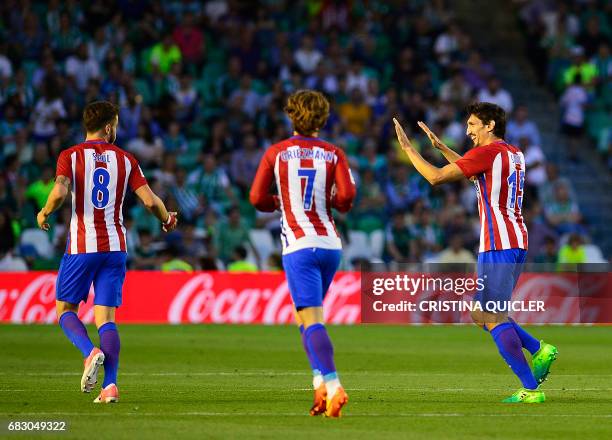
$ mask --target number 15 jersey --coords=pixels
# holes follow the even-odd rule
[[[473,178],[478,196],[478,204],[481,227],[479,252],[513,249],[527,249],[528,243],[527,228],[523,220],[522,211],[523,194],[526,168],[523,153],[517,148],[502,141],[498,141],[487,145],[475,147],[469,151],[460,159],[455,162],[467,178]]]
[[[269,147],[261,161],[251,189],[250,200],[258,210],[272,212],[279,206],[282,212],[281,221],[281,238],[284,254],[307,248],[341,249],[341,242],[331,212],[332,207],[342,212],[347,212],[351,207],[356,191],[354,181],[344,152],[336,146],[317,138],[302,136],[294,136]],[[278,192],[277,198],[270,193],[270,186],[274,178]]]
[[[129,153],[102,140],[89,140],[65,150],[60,154],[57,165],[56,176],[65,176],[71,180],[72,212],[66,253],[73,254],[118,251],[126,251],[126,230],[123,224],[123,204],[128,184],[133,191],[148,183],[136,159]]]

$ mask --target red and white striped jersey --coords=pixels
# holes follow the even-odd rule
[[[126,230],[123,224],[123,204],[128,184],[133,191],[147,183],[136,159],[129,153],[102,140],[89,140],[65,150],[60,154],[57,165],[56,176],[65,176],[71,179],[72,189],[72,213],[66,253],[73,254],[116,251],[126,251]]]
[[[477,192],[481,228],[479,252],[520,248],[526,250],[528,246],[528,232],[521,212],[526,168],[523,153],[517,148],[502,141],[498,141],[488,145],[473,148],[460,159],[455,162],[467,178],[473,177]]]
[[[303,248],[315,247],[329,249],[341,249],[341,242],[331,212],[332,207],[346,213],[350,208],[355,195],[355,183],[351,174],[345,154],[341,149],[320,139],[302,136],[294,136],[269,147],[261,161],[251,189],[250,198],[252,204],[261,211],[273,211],[279,207],[282,213],[281,222],[281,235],[284,255]],[[274,178],[279,196],[272,196],[269,191]]]

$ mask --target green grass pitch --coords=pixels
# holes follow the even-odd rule
[[[329,327],[336,351],[336,361],[341,379],[351,398],[342,419],[313,418],[307,415],[311,402],[310,377],[296,327],[236,326],[119,326],[122,343],[119,383],[121,402],[115,405],[93,405],[94,394],[81,394],[79,388],[82,363],[77,350],[67,342],[58,326],[1,326],[0,331],[0,438],[8,435],[6,424],[12,420],[67,420],[69,429],[56,438],[132,439],[137,438],[283,438],[287,439],[340,438],[517,439],[612,438],[612,331],[610,327],[532,327],[533,334],[557,345],[560,355],[544,388],[548,401],[539,405],[511,405],[499,403],[520,385],[499,356],[490,337],[473,326],[434,326],[412,327],[375,326]],[[97,335],[91,327],[90,334],[97,343]],[[43,435],[28,434],[28,439]],[[13,433],[10,438],[24,437]],[[55,437],[45,433],[42,438]]]

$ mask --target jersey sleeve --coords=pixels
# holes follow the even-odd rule
[[[258,168],[250,191],[249,198],[250,202],[257,210],[265,212],[272,212],[279,208],[280,203],[279,202],[278,197],[273,196],[270,192],[270,187],[274,177],[275,150],[273,148],[269,148],[263,156]]]
[[[65,150],[60,153],[57,164],[56,173],[56,178],[60,176],[64,176],[70,179],[73,177],[72,170],[72,165],[70,157],[67,150]]]
[[[343,150],[338,149],[336,152],[338,159],[335,170],[335,176],[334,181],[336,188],[336,194],[332,197],[331,206],[341,212],[348,212],[352,206],[352,204],[356,194],[355,182],[348,164],[348,161]]]
[[[131,167],[130,174],[128,180],[129,185],[131,190],[135,191],[142,186],[148,184],[143,172],[137,160],[133,156],[128,156],[132,166]]]
[[[455,163],[462,171],[467,179],[480,174],[492,168],[493,162],[498,152],[496,149],[485,147],[475,147],[466,153],[462,158],[458,159]]]

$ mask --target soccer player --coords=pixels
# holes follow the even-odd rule
[[[302,89],[289,97],[285,110],[293,125],[293,136],[269,147],[261,161],[250,192],[250,201],[259,211],[270,212],[281,209],[281,238],[283,249],[282,261],[296,313],[296,320],[302,335],[302,342],[313,372],[314,402],[309,414],[314,415],[324,414],[329,417],[340,417],[342,408],[348,401],[348,396],[339,381],[334,361],[333,347],[324,324],[322,303],[341,260],[341,241],[331,213],[331,207],[346,213],[351,207],[356,191],[345,153],[339,148],[317,137],[320,129],[324,126],[329,115],[329,102],[320,92]],[[274,179],[279,196],[270,194],[270,186]]]
[[[545,395],[538,387],[546,378],[557,355],[556,347],[534,338],[505,313],[495,309],[495,305],[509,301],[524,264],[528,245],[527,231],[521,212],[525,174],[525,163],[523,153],[517,148],[504,142],[506,119],[505,112],[496,104],[481,102],[468,106],[467,134],[475,146],[462,157],[440,141],[438,137],[422,122],[417,123],[427,135],[433,146],[439,150],[450,163],[442,168],[435,167],[427,161],[414,149],[398,121],[394,118],[397,137],[403,149],[419,173],[425,177],[432,186],[465,178],[472,180],[476,188],[481,226],[480,245],[477,267],[478,277],[484,280],[484,289],[476,294],[475,300],[480,302],[483,310],[472,311],[472,318],[475,323],[491,334],[503,358],[522,382],[523,387],[502,402],[544,403]],[[532,373],[521,348],[527,349],[532,355],[534,371]]]
[[[136,160],[133,156],[114,145],[119,108],[110,102],[101,101],[88,104],[83,111],[83,121],[86,132],[86,141],[63,151],[58,159],[55,183],[45,205],[36,216],[39,227],[45,231],[49,230],[48,217],[62,205],[70,191],[72,199],[72,214],[66,250],[60,265],[56,287],[56,308],[59,324],[68,338],[81,352],[84,358],[84,370],[81,380],[81,392],[90,393],[96,385],[99,366],[104,365],[104,379],[100,395],[95,399],[94,403],[109,403],[118,401],[119,393],[116,385],[119,359],[120,341],[115,321],[115,311],[122,303],[122,288],[126,271],[126,230],[123,224],[123,203],[128,186],[162,223],[162,229],[167,232],[173,230],[177,223],[177,213],[167,211],[162,201],[151,190]],[[80,301],[86,301],[92,282],[95,290],[94,314],[100,340],[100,348],[95,347],[89,337],[85,327],[77,315]]]

